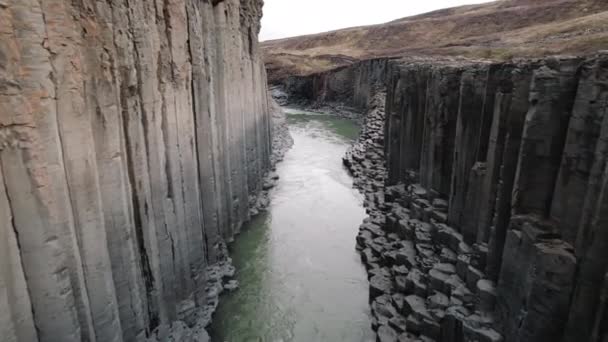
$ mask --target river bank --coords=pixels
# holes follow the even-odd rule
[[[292,109],[288,111],[287,122],[295,143],[275,169],[279,180],[269,194],[270,201],[267,210],[252,220],[230,246],[230,253],[237,270],[235,276],[241,286],[238,290],[223,295],[210,329],[213,339],[219,341],[374,341],[368,302],[368,284],[364,268],[356,252],[354,243],[358,225],[365,216],[362,197],[353,187],[353,181],[341,163],[341,158],[359,133],[359,124],[349,119]]]

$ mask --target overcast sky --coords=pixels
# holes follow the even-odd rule
[[[423,13],[443,8],[469,4],[476,4],[490,2],[487,0],[265,0],[264,11],[260,41],[328,31],[348,27],[382,23],[407,16]]]

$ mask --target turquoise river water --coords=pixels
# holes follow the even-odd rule
[[[258,216],[248,224],[230,247],[240,287],[237,291],[223,295],[211,328],[213,341],[242,342],[288,342],[339,341],[360,342],[375,341],[371,330],[368,302],[368,285],[364,268],[355,249],[355,238],[358,227],[365,216],[362,196],[352,188],[352,180],[342,165],[341,158],[352,141],[358,135],[358,125],[350,120],[315,114],[290,111],[288,118],[290,131],[294,139],[294,145],[276,169],[280,177],[279,184],[271,191],[271,206],[267,212]]]

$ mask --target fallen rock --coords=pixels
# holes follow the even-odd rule
[[[426,298],[427,294],[427,288],[425,275],[421,271],[417,269],[412,269],[408,274],[406,278],[406,292],[415,294],[421,297]]]
[[[377,335],[377,342],[397,342],[398,340],[398,333],[391,327],[387,325],[382,325],[378,328]]]
[[[478,309],[483,312],[493,312],[495,306],[497,293],[496,292],[495,284],[491,281],[486,279],[482,279],[477,282],[477,294],[479,298],[479,305]]]
[[[435,291],[433,295],[427,298],[427,302],[429,309],[439,309],[443,310],[449,306],[450,302],[448,296],[447,296],[441,292]]]
[[[401,265],[405,266],[409,268],[415,268],[417,264],[416,259],[416,251],[413,244],[409,241],[404,242],[404,247],[398,250],[396,256],[396,265],[400,266]]]
[[[369,290],[370,301],[379,296],[392,293],[392,281],[389,276],[382,274],[376,274],[370,278],[369,283],[370,281],[370,292]]]

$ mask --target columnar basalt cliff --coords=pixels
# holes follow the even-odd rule
[[[363,134],[343,160],[355,177],[355,184],[366,196],[365,204],[370,217],[362,224],[357,243],[370,278],[370,302],[379,341],[607,341],[608,233],[606,191],[608,180],[606,140],[608,136],[608,54],[587,58],[561,57],[500,63],[452,58],[412,58],[390,61],[378,73],[384,72],[383,82],[376,83],[371,94]],[[349,84],[350,92],[365,85]],[[315,78],[332,78],[326,73]]]
[[[271,167],[271,120],[264,67],[258,55],[258,45],[262,0],[120,0],[116,1],[4,0],[0,2],[0,288],[0,334],[2,341],[84,341],[205,340],[204,330],[222,287],[222,281],[233,273],[222,241],[231,239],[249,217],[249,209],[265,202],[255,200]]]
[[[447,234],[450,240],[458,241],[456,269],[472,293],[478,293],[476,310],[494,313],[495,325],[507,341],[564,340],[602,341],[606,337],[602,325],[604,321],[601,294],[608,263],[605,215],[606,152],[605,147],[608,100],[608,55],[591,58],[556,58],[500,64],[465,62],[408,62],[395,64],[388,83],[387,114],[387,153],[389,185],[405,181],[406,213],[410,219],[404,228],[427,231],[435,243]],[[433,205],[438,202],[448,202],[447,207]],[[491,288],[491,298],[487,298],[487,288]]]
[[[284,101],[290,105],[303,106],[311,108],[326,106],[339,110],[343,107],[351,111],[363,112],[367,110],[370,102],[377,89],[376,85],[384,82],[388,59],[377,59],[356,63],[352,66],[339,68],[334,70],[306,76],[290,76],[284,79],[274,81],[273,84],[279,88],[285,97]]]

